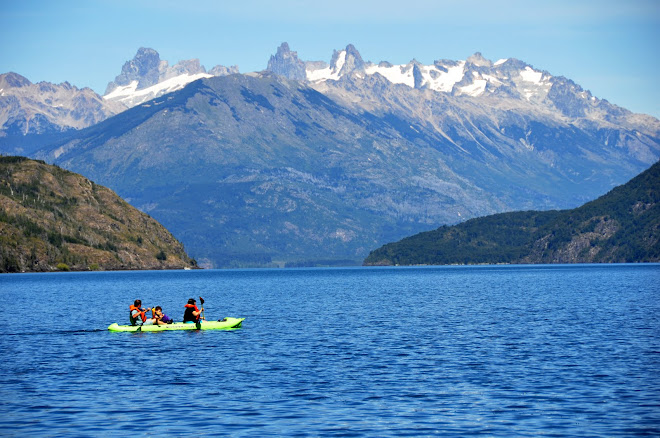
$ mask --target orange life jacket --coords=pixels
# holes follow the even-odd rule
[[[130,317],[132,322],[133,320],[133,310],[137,310],[143,323],[146,322],[147,318],[146,317],[146,310],[144,310],[144,311],[137,307],[133,305],[130,305],[129,310],[130,308]]]

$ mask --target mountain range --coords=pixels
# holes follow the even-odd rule
[[[123,105],[127,109],[81,130],[69,130],[57,135],[8,135],[0,139],[2,153],[22,153],[70,169],[109,187],[169,228],[203,266],[280,266],[359,263],[373,248],[409,235],[483,215],[515,210],[572,208],[597,197],[648,168],[660,157],[660,121],[650,116],[636,114],[595,97],[567,78],[556,76],[515,59],[491,61],[477,53],[463,61],[439,60],[428,66],[414,61],[404,65],[365,62],[352,44],[334,53],[329,62],[300,60],[285,42],[269,60],[267,71],[238,75],[237,68],[205,70],[196,62],[183,62],[171,67],[152,50],[142,48],[108,87],[103,102]]]
[[[60,133],[72,129],[80,129],[91,126],[131,107],[176,90],[197,79],[239,73],[238,66],[226,67],[218,65],[207,71],[197,59],[182,60],[171,67],[167,61],[161,59],[157,51],[149,48],[140,48],[132,59],[124,64],[119,75],[107,85],[105,93],[102,97],[89,88],[80,89],[68,83],[54,84],[46,82],[32,83],[26,78],[17,73],[11,72],[0,75],[0,139],[27,135]]]
[[[80,129],[93,125],[126,109],[125,105],[113,102],[108,102],[89,88],[80,89],[67,83],[57,85],[46,82],[34,84],[24,77],[15,73],[0,74],[0,139],[10,137],[14,138],[34,134],[52,134],[66,131],[70,129]]]

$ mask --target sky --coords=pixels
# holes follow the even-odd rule
[[[181,60],[196,58],[209,70],[216,65],[238,65],[241,73],[263,70],[279,45],[286,41],[303,61],[320,60],[329,62],[333,52],[353,43],[366,61],[402,64],[415,59],[427,65],[438,59],[464,60],[477,51],[489,59],[516,58],[550,74],[569,78],[596,96],[633,111],[660,117],[660,0],[548,0],[539,2],[526,0],[334,0],[322,2],[297,0],[59,0],[0,0],[0,73],[15,72],[34,82],[70,83],[80,88],[89,87],[101,95],[120,72],[123,64],[132,58],[140,47],[154,48],[171,65]]]

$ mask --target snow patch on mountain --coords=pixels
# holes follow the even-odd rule
[[[464,75],[465,69],[465,61],[460,61],[454,65],[450,65],[440,68],[436,65],[423,67],[422,72],[430,89],[442,92],[451,92],[455,84],[461,81]]]
[[[320,82],[330,80],[338,81],[341,77],[341,71],[345,64],[347,54],[346,50],[344,50],[335,53],[334,62],[329,65],[324,62],[310,62],[306,63],[306,79],[311,82]]]
[[[383,63],[376,65],[369,65],[365,70],[366,74],[372,75],[377,73],[380,74],[389,81],[396,84],[404,84],[410,87],[414,87],[413,67],[411,64],[401,65],[394,65]]]
[[[196,80],[204,78],[212,77],[213,75],[206,73],[199,73],[197,74],[184,74],[176,76],[146,88],[138,89],[138,81],[134,80],[128,85],[118,87],[111,92],[102,97],[111,101],[118,101],[130,107],[138,105],[147,101],[171,92],[181,89],[188,84]]]
[[[493,62],[478,53],[460,61],[442,59],[426,65],[414,60],[406,64],[394,64],[384,61],[377,64],[363,60],[355,47],[349,44],[344,50],[335,50],[329,63],[322,61],[304,61],[291,57],[296,63],[304,65],[304,81],[321,93],[329,93],[347,102],[370,108],[378,103],[363,104],[364,96],[355,90],[362,90],[363,83],[381,83],[384,87],[381,92],[397,94],[405,91],[398,87],[388,89],[384,82],[418,90],[433,91],[450,96],[459,96],[476,100],[465,104],[474,104],[488,108],[498,105],[508,109],[515,107],[523,108],[528,112],[536,112],[547,118],[585,119],[585,123],[604,122],[609,128],[616,127],[618,118],[632,117],[628,111],[592,96],[589,92],[565,77],[552,75],[515,58],[503,58]],[[293,80],[301,80],[290,76],[290,68],[284,68],[284,75],[269,68],[268,71]],[[438,128],[438,132],[444,136],[442,129]]]
[[[461,81],[465,72],[465,61],[451,62],[447,65],[423,65],[413,61],[407,64],[400,64],[394,65],[387,62],[382,62],[378,64],[366,63],[363,72],[368,75],[380,74],[390,82],[396,84],[403,84],[412,88],[416,88],[414,68],[416,64],[421,74],[421,82],[416,87],[427,87],[436,91],[451,92],[455,84]],[[345,66],[347,51],[342,49],[336,56],[335,65],[316,62],[306,62],[306,79],[311,82],[321,82],[331,80],[338,81],[343,76],[342,70]]]
[[[346,58],[347,52],[346,50],[342,50],[340,53],[335,65],[334,71],[338,72],[342,72],[341,71],[344,66],[346,62]]]
[[[481,95],[486,90],[487,80],[483,79],[478,79],[471,84],[460,88],[460,93],[472,96],[477,96]]]
[[[520,75],[524,81],[540,84],[543,73],[534,70],[530,67],[528,65],[525,69],[520,72]]]
[[[319,82],[329,80],[340,80],[339,71],[334,71],[331,67],[326,64],[326,66],[321,68],[306,68],[306,74],[307,80],[313,82]]]

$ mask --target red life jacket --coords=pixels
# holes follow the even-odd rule
[[[143,323],[147,321],[146,314],[146,310],[142,310],[134,305],[130,305],[129,310],[130,308],[130,318],[132,323],[134,320],[133,314],[133,310],[137,310]]]

